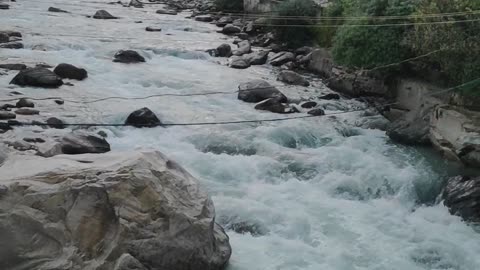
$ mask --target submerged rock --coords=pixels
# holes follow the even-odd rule
[[[39,113],[39,111],[34,109],[28,108],[21,108],[17,110],[14,112],[18,115],[38,115]]]
[[[264,110],[269,111],[275,113],[285,114],[297,112],[295,110],[287,104],[286,103],[282,103],[279,98],[270,98],[268,99],[263,101],[259,103],[255,106],[255,109],[260,110]]]
[[[162,30],[161,28],[151,27],[146,27],[146,31],[149,32],[161,32]]]
[[[135,111],[131,113],[128,117],[125,122],[126,125],[128,125],[140,128],[145,127],[152,127],[161,126],[162,124],[161,122],[155,114],[148,108],[145,107],[143,108]]]
[[[284,103],[288,101],[287,97],[276,88],[265,81],[261,80],[256,80],[240,84],[239,87],[238,99],[246,102],[253,103],[257,103],[270,98],[276,98],[279,102]]]
[[[0,43],[6,43],[10,41],[10,37],[5,33],[0,33]]]
[[[179,270],[219,270],[224,268],[230,258],[231,250],[228,237],[220,226],[215,223],[215,211],[213,203],[198,181],[176,163],[158,152],[136,153],[129,152],[99,155],[59,156],[49,158],[18,156],[10,157],[0,169],[0,182],[2,186],[0,200],[0,236],[3,243],[8,243],[8,249],[0,253],[0,269],[18,269],[26,265],[34,265],[34,269],[50,270],[67,269],[97,269],[99,264],[106,270],[160,269]]]
[[[4,43],[0,44],[0,48],[9,49],[20,49],[24,48],[24,45],[20,42],[7,42],[9,43]]]
[[[321,116],[325,115],[325,111],[323,109],[317,108],[318,109],[313,109],[309,111],[308,112],[309,115],[317,116]]]
[[[64,13],[68,13],[70,12],[54,7],[49,7],[48,10],[49,12]]]
[[[52,88],[56,88],[62,85],[63,81],[56,74],[49,70],[45,68],[31,68],[20,71],[12,80],[9,84],[14,84],[22,86],[30,86]]]
[[[126,63],[136,63],[145,62],[145,58],[138,53],[138,52],[131,50],[121,50],[115,54],[113,62]]]
[[[476,177],[475,178],[458,176],[449,179],[443,193],[444,204],[447,206],[452,214],[461,216],[464,219],[468,221],[480,222],[480,178]]]
[[[170,15],[177,15],[177,12],[176,11],[161,9],[156,11],[157,14]]]
[[[116,19],[118,18],[112,15],[108,12],[105,10],[98,10],[93,16],[94,19]]]
[[[299,74],[295,72],[286,70],[287,71],[283,71],[279,74],[277,79],[280,81],[287,83],[287,84],[305,86],[309,86],[310,84],[306,79]]]
[[[9,5],[8,4],[0,3],[0,10],[8,10],[9,9]]]
[[[79,80],[83,80],[88,77],[87,72],[85,69],[76,67],[70,64],[62,63],[61,63],[54,69],[54,73],[58,75],[59,77],[64,78]]]

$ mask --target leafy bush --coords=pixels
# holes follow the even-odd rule
[[[215,0],[214,4],[217,9],[217,10],[222,11],[232,12],[237,11],[243,11],[244,9],[243,0]]]
[[[270,20],[272,25],[273,30],[277,38],[281,41],[286,43],[290,47],[299,47],[312,42],[315,38],[315,32],[313,27],[310,27],[316,22],[311,18],[316,16],[318,10],[315,3],[311,0],[288,0],[281,3],[277,8],[275,16]],[[287,25],[305,25],[305,27],[289,26]],[[305,17],[303,18],[290,18],[295,17]],[[284,18],[278,18],[278,16],[282,17]]]
[[[406,33],[409,27],[398,26],[394,27],[376,26],[356,26],[361,24],[369,25],[382,24],[401,23],[404,21],[398,20],[378,20],[370,17],[375,16],[408,15],[414,11],[415,5],[415,0],[357,0],[356,3],[350,2],[349,10],[356,10],[354,14],[347,14],[344,16],[363,16],[363,18],[345,21],[345,24],[339,28],[333,41],[333,54],[336,62],[343,65],[351,67],[372,67],[400,61],[412,55],[410,48],[406,42]]]

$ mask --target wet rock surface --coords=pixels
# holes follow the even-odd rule
[[[21,86],[29,86],[51,88],[55,88],[60,87],[63,83],[62,79],[55,74],[51,71],[45,68],[39,67],[35,68],[31,68],[20,71],[12,80],[9,84],[15,84]]]
[[[246,102],[253,103],[257,103],[267,99],[273,98],[277,100],[282,103],[287,103],[287,97],[281,92],[276,88],[265,81],[261,80],[255,80],[246,83],[240,84],[239,87],[238,99]]]
[[[133,50],[121,50],[115,54],[113,62],[124,63],[140,63],[145,62],[145,58],[142,56],[137,52]]]
[[[87,72],[85,69],[76,67],[75,66],[70,64],[63,63],[58,65],[54,68],[54,73],[58,75],[59,77],[63,78],[79,80],[83,80],[87,78],[88,77]]]

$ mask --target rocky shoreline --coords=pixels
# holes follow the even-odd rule
[[[139,152],[111,153],[106,132],[90,127],[66,129],[66,120],[53,117],[44,117],[42,109],[19,92],[11,92],[13,104],[3,104],[0,112],[2,139],[7,148],[0,151],[0,238],[9,240],[0,245],[0,268],[5,269],[91,269],[119,270],[148,269],[225,269],[232,252],[228,237],[222,227],[216,223],[213,203],[198,181],[176,163],[159,152]],[[445,90],[415,79],[399,78],[386,80],[371,72],[353,71],[335,65],[327,49],[306,47],[290,51],[275,43],[274,35],[257,28],[254,21],[245,21],[232,14],[211,14],[213,7],[212,3],[199,1],[170,1],[167,8],[159,10],[158,14],[173,16],[185,10],[192,11],[192,19],[199,22],[215,24],[224,35],[235,36],[236,48],[226,43],[207,51],[212,57],[228,57],[229,68],[246,69],[253,65],[270,65],[278,69],[278,81],[290,85],[306,87],[310,85],[305,72],[320,75],[328,87],[338,92],[319,96],[311,100],[295,100],[264,80],[255,80],[239,85],[237,100],[253,104],[255,109],[281,114],[302,113],[319,116],[326,114],[319,101],[346,98],[358,98],[369,103],[393,123],[373,124],[369,127],[386,130],[392,140],[409,145],[433,145],[448,158],[473,167],[480,166],[480,150],[478,146],[480,114],[464,108],[461,100],[453,105],[449,102],[456,97],[447,92],[437,95],[430,94]],[[88,80],[88,70],[63,62],[54,67],[41,64],[30,66],[20,63],[0,63],[0,70],[18,73],[10,83],[24,87],[67,87],[74,81]],[[462,176],[449,179],[443,194],[444,204],[467,221],[479,221],[479,178]],[[124,125],[141,128],[162,126],[163,120],[148,108],[140,108],[125,117]],[[137,52],[126,48],[111,56],[112,64],[141,64],[149,60]],[[2,31],[0,37],[6,37],[0,48],[7,49],[23,48],[20,32]],[[39,129],[31,137],[17,138],[11,132],[26,122],[36,125]],[[101,9],[92,18],[100,20],[117,18]],[[49,106],[65,106],[65,101],[54,98]],[[160,32],[161,28],[147,27],[147,32]],[[64,13],[68,11],[52,7],[48,11]],[[129,3],[132,8],[140,8],[142,3]],[[249,228],[239,226],[238,231],[249,232]],[[397,104],[385,107],[381,105],[392,102]],[[44,134],[47,129],[56,131]]]

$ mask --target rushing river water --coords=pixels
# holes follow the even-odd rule
[[[480,270],[480,236],[457,217],[450,215],[445,207],[436,201],[442,182],[449,173],[444,162],[428,151],[398,146],[389,141],[384,132],[354,127],[365,115],[361,112],[335,116],[270,123],[217,126],[158,128],[150,129],[114,128],[106,130],[114,152],[129,149],[159,150],[178,161],[208,189],[214,201],[217,212],[217,221],[227,228],[233,249],[229,270],[293,270],[300,269],[323,270],[441,270]],[[264,79],[275,85],[289,97],[299,98],[319,95],[329,91],[317,79],[310,88],[285,86],[275,81],[275,71],[269,66],[252,67],[246,70],[235,70],[224,66],[226,59],[212,58],[201,51],[221,45],[226,37],[216,32],[216,26],[187,19],[188,12],[173,16],[155,14],[152,5],[144,9],[135,9],[91,1],[75,1],[19,0],[8,10],[0,12],[0,26],[7,30],[17,30],[24,33],[25,50],[0,50],[0,61],[55,64],[65,62],[87,68],[89,79],[57,90],[21,89],[25,94],[32,96],[60,96],[70,98],[93,98],[111,96],[140,96],[163,93],[198,93],[210,91],[235,91],[239,83],[255,79]],[[171,123],[263,119],[279,117],[273,114],[254,110],[253,105],[238,101],[235,94],[210,96],[153,98],[145,100],[114,100],[86,105],[67,104],[63,107],[50,109],[51,116],[68,118],[70,122],[121,122],[132,110],[148,106],[165,122]],[[128,65],[112,63],[112,55],[120,49],[137,49],[148,59],[146,64]],[[323,101],[328,113],[360,108],[364,105],[354,100],[343,99],[339,101]],[[105,9],[122,19],[105,21],[85,18],[99,9]],[[70,14],[45,12],[50,5],[74,12]],[[145,26],[159,26],[164,30],[159,33],[145,32]],[[5,86],[15,73],[0,77],[0,84]],[[242,234],[234,231],[251,231]]]

